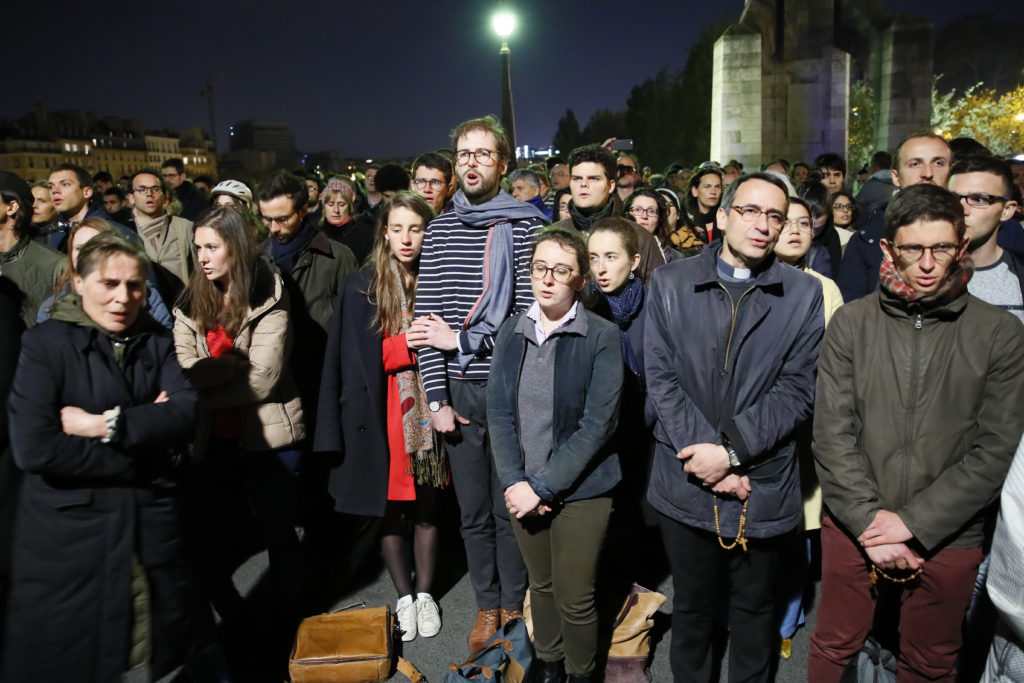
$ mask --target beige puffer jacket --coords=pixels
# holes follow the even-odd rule
[[[288,364],[292,342],[288,297],[281,278],[266,262],[258,260],[247,321],[235,338],[232,356],[239,359],[238,363],[222,358],[211,358],[204,331],[199,330],[184,306],[175,308],[174,337],[177,357],[187,377],[200,393],[200,414],[193,456],[200,460],[205,453],[210,434],[212,411],[235,408],[241,443],[246,450],[256,451],[282,448],[297,443],[305,437],[301,400]]]

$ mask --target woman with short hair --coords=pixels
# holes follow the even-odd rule
[[[621,478],[619,459],[608,443],[616,427],[623,370],[617,328],[579,304],[589,273],[588,249],[578,231],[555,228],[539,233],[530,262],[535,302],[528,311],[505,321],[497,336],[487,391],[488,428],[497,473],[516,538],[529,574],[538,682],[561,683],[566,671],[570,682],[594,681],[597,649],[597,616],[594,597],[598,560],[612,506],[611,492]]]
[[[349,247],[356,257],[357,262],[362,264],[372,252],[375,244],[375,233],[372,223],[356,215],[355,209],[357,197],[352,186],[338,178],[331,178],[320,195],[323,208],[320,228],[328,237]]]
[[[128,670],[147,665],[156,680],[182,664],[191,636],[189,585],[178,520],[178,465],[181,452],[193,432],[196,395],[177,362],[170,333],[154,321],[144,309],[148,260],[140,247],[109,231],[89,239],[79,254],[73,290],[54,304],[51,319],[26,331],[9,403],[11,445],[15,462],[24,472],[15,525],[10,599],[4,648],[2,681],[119,681]],[[144,609],[132,596],[142,593],[149,597]]]

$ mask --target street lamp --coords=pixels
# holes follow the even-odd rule
[[[508,134],[511,149],[513,156],[516,148],[515,137],[515,127],[510,68],[510,50],[508,44],[508,38],[511,34],[515,25],[515,16],[506,10],[502,9],[492,18],[492,24],[496,33],[501,39],[501,46],[499,52],[502,65],[502,122]],[[512,161],[514,166],[515,161],[513,157]]]

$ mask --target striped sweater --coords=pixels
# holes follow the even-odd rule
[[[439,316],[452,328],[461,331],[467,316],[482,292],[483,261],[489,229],[469,227],[458,219],[453,209],[442,213],[429,224],[421,254],[415,306],[416,317],[433,313]],[[487,338],[463,374],[454,352],[444,352],[431,348],[421,349],[418,353],[419,367],[428,401],[448,400],[448,379],[487,381],[494,338]],[[538,219],[527,219],[513,223],[516,281],[512,310],[507,313],[511,315],[527,310],[534,300],[529,272],[529,262],[534,235],[545,223]],[[459,334],[461,345],[464,335]]]

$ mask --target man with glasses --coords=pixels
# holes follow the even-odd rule
[[[1009,167],[1003,160],[986,156],[970,156],[957,161],[950,171],[949,189],[960,198],[965,215],[966,233],[969,243],[968,250],[974,263],[974,273],[968,285],[969,292],[977,297],[1012,313],[1024,322],[1024,256],[1003,248],[998,243],[998,236],[1003,222],[1011,219],[1017,208],[1017,203],[1013,198],[1012,174]]]
[[[822,286],[817,279],[776,259],[773,249],[788,216],[787,186],[772,173],[743,175],[727,188],[717,213],[723,236],[693,258],[671,263],[655,271],[645,306],[644,358],[650,407],[655,411],[655,451],[647,498],[658,512],[674,588],[670,662],[675,681],[709,681],[713,673],[715,626],[725,614],[731,631],[728,669],[731,680],[767,681],[778,650],[776,587],[780,557],[802,520],[803,511],[794,430],[810,416],[818,351],[824,327]]]
[[[476,596],[478,615],[468,638],[471,652],[480,648],[502,623],[521,614],[527,578],[491,458],[487,431],[486,388],[494,339],[502,322],[514,313],[526,311],[533,301],[529,263],[533,238],[546,219],[538,210],[500,190],[500,180],[512,158],[507,135],[496,119],[490,116],[463,122],[451,133],[460,188],[453,198],[453,206],[430,223],[423,242],[415,306],[417,317],[406,336],[410,347],[418,349],[418,360],[433,427],[445,437],[466,550],[469,576]]]
[[[417,157],[412,166],[413,174],[411,183],[412,189],[426,200],[436,214],[453,207],[446,205],[447,189],[451,184],[453,176],[452,165],[444,156],[434,152],[427,152]]]
[[[164,161],[161,167],[162,176],[174,198],[180,202],[182,208],[179,216],[193,222],[210,204],[209,200],[204,197],[187,178],[186,168],[182,158],[171,158]]]
[[[159,291],[165,302],[174,302],[188,281],[194,266],[192,250],[192,222],[179,216],[172,216],[166,211],[170,202],[167,186],[155,169],[143,169],[135,173],[130,180],[131,191],[130,198],[134,228],[142,240],[147,255],[153,264]]]
[[[857,230],[847,243],[837,281],[846,303],[865,296],[877,290],[879,270],[883,258],[879,243],[884,235],[884,220],[887,202],[878,205],[873,212],[861,215],[862,224],[855,226]],[[949,145],[940,135],[929,132],[910,136],[900,144],[896,151],[890,175],[896,188],[906,188],[918,184],[933,184],[945,187],[948,179],[952,155]]]
[[[535,171],[528,169],[516,169],[508,175],[511,186],[511,193],[514,198],[532,205],[544,214],[549,221],[552,216],[551,211],[545,206],[540,177]]]
[[[1024,429],[1024,363],[1024,327],[1012,315],[974,297],[967,290],[973,266],[966,256],[964,200],[941,187],[921,183],[898,193],[886,208],[879,290],[840,308],[832,318],[821,353],[814,416],[814,456],[827,512],[821,530],[822,577],[818,624],[811,640],[807,679],[818,682],[838,681],[871,630],[880,584],[901,589],[899,668],[902,680],[955,680],[962,628],[982,554],[985,511],[997,496]]]
[[[260,214],[270,233],[267,249],[268,254],[280,271],[289,299],[289,322],[295,333],[289,364],[300,390],[306,434],[315,434],[319,391],[329,326],[338,292],[344,277],[358,269],[356,257],[348,246],[329,238],[318,228],[319,222],[309,218],[309,192],[304,180],[291,173],[278,170],[261,185],[257,198]],[[294,489],[282,490],[282,513],[297,519],[303,524],[306,534],[303,540],[305,585],[310,592],[323,589],[328,564],[338,540],[332,534],[333,503],[327,491],[329,464],[327,454],[310,452],[303,447],[281,453],[279,459],[284,468],[298,476]],[[316,602],[321,595],[306,594],[304,598]]]
[[[606,217],[620,215],[622,204],[615,192],[617,167],[614,154],[601,145],[593,144],[580,147],[572,151],[569,157],[571,201],[569,205],[570,217],[554,223],[555,227],[570,228],[589,234],[593,224]],[[639,242],[641,262],[637,272],[647,286],[650,282],[651,272],[665,262],[656,238],[644,228],[633,222]]]

